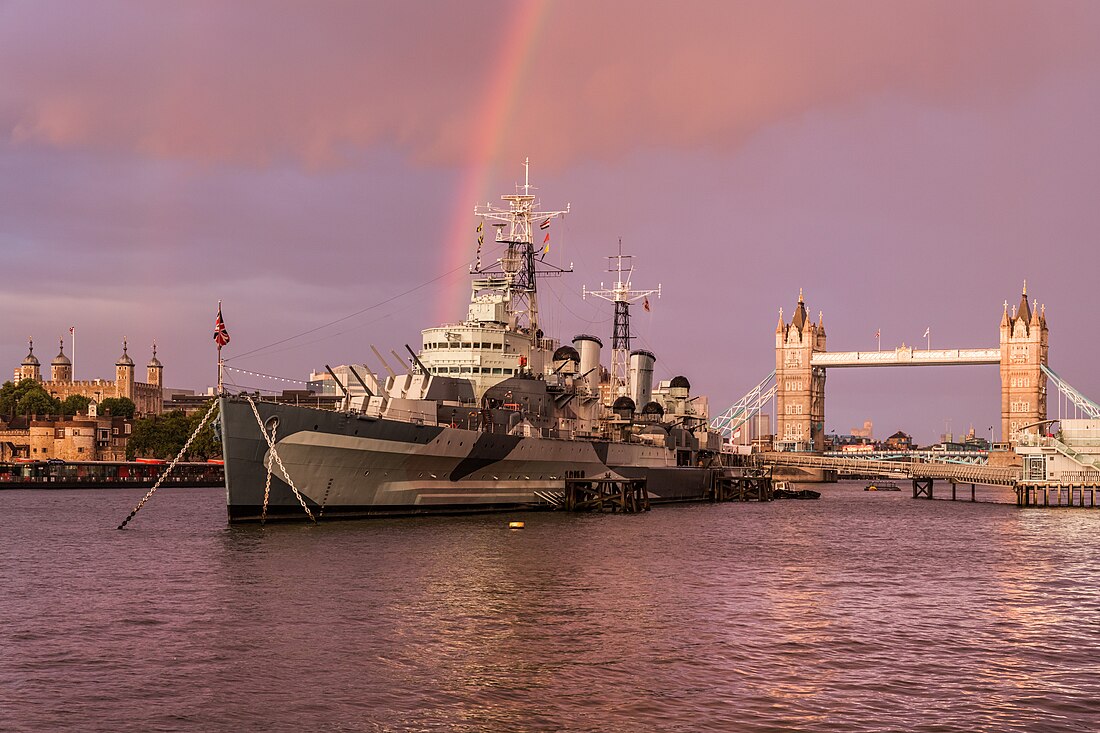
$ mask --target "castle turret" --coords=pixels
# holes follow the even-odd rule
[[[117,389],[120,397],[133,398],[135,378],[135,367],[133,359],[127,354],[127,342],[124,338],[123,347],[123,353],[116,363],[116,379]]]
[[[40,363],[33,353],[33,338],[29,342],[29,352],[22,362],[17,374],[17,379],[32,379],[41,382]]]
[[[1040,367],[1048,362],[1048,333],[1045,316],[1045,308],[1036,301],[1029,305],[1025,280],[1019,304],[1009,317],[1007,300],[1000,328],[1002,395],[1002,440],[1013,444],[1017,442],[1016,436],[1020,431],[1038,433],[1042,426],[1036,424],[1046,419],[1047,411],[1046,376]]]
[[[147,366],[147,383],[154,386],[159,387],[163,386],[162,378],[163,366],[156,356],[156,343],[154,342],[152,346],[152,357]]]
[[[60,341],[60,349],[59,354],[51,361],[51,378],[53,382],[61,384],[72,383],[73,369],[71,360],[65,355],[63,349],[64,345],[63,338],[58,340]]]

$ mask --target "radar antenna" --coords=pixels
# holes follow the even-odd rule
[[[538,325],[537,276],[557,276],[572,271],[572,264],[567,268],[557,267],[536,258],[537,254],[547,252],[547,246],[536,249],[533,239],[533,224],[537,222],[540,229],[548,229],[553,219],[562,217],[569,212],[569,204],[564,210],[550,211],[539,210],[540,204],[531,192],[534,187],[529,182],[529,158],[524,161],[525,177],[523,185],[516,184],[516,193],[500,197],[508,203],[508,208],[496,207],[490,203],[475,205],[474,214],[490,221],[496,230],[496,241],[506,247],[500,259],[483,267],[479,258],[470,271],[479,277],[473,282],[474,290],[500,290],[504,292],[509,314],[526,315],[526,323],[517,320],[517,327],[527,329],[534,345],[541,336]]]
[[[582,289],[582,297],[586,298],[588,294],[614,303],[615,309],[612,342],[612,365],[610,377],[609,403],[626,393],[627,385],[631,334],[629,308],[631,303],[644,298],[647,311],[648,309],[648,296],[655,294],[659,299],[661,294],[661,286],[654,290],[632,290],[631,285],[631,277],[633,269],[632,256],[622,254],[622,241],[620,237],[618,244],[618,255],[608,256],[609,263],[608,272],[616,274],[616,283],[611,289],[604,289],[602,282],[599,290]]]

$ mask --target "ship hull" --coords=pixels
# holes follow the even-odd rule
[[[260,401],[253,405],[243,398],[221,398],[220,405],[228,516],[230,522],[258,521],[262,514],[269,463],[273,466],[266,514],[269,519],[305,519],[305,512],[270,452],[259,425],[275,425],[276,453],[307,506],[320,519],[397,515],[461,513],[553,508],[564,491],[566,478],[644,478],[651,503],[700,501],[708,498],[718,469],[676,466],[674,452],[662,446],[514,436],[434,425],[425,425]]]

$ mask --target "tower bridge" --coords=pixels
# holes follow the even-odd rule
[[[820,453],[824,450],[824,418],[826,373],[828,368],[999,364],[1001,373],[1002,440],[1014,444],[1020,431],[1038,432],[1037,424],[1046,419],[1046,375],[1043,370],[1048,357],[1048,333],[1044,306],[1029,302],[1025,282],[1019,305],[1010,310],[1005,300],[999,331],[999,348],[922,349],[903,346],[890,351],[854,352],[829,352],[822,312],[815,323],[809,318],[802,292],[790,322],[784,321],[782,309],[775,332],[776,361],[775,380],[776,423],[776,449],[780,451],[806,451]]]
[[[999,365],[1001,378],[1001,441],[1014,445],[1022,433],[1036,434],[1047,415],[1047,385],[1049,376],[1064,394],[1076,393],[1048,369],[1048,332],[1044,305],[1028,300],[1026,281],[1018,305],[1011,308],[1005,300],[999,326],[999,346],[947,349],[919,349],[903,345],[892,350],[860,351],[828,351],[823,313],[819,312],[816,324],[809,316],[802,291],[789,323],[780,309],[775,335],[775,369],[740,401],[712,422],[729,437],[774,397],[776,409],[775,450],[781,452],[824,452],[825,392],[827,369],[836,368],[965,365]]]

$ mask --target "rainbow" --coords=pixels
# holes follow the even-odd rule
[[[520,98],[521,85],[534,54],[538,32],[546,17],[550,0],[531,0],[515,4],[515,9],[507,25],[506,39],[494,64],[495,73],[491,79],[474,129],[482,134],[475,137],[470,159],[457,190],[444,235],[444,272],[449,272],[472,260],[476,244],[475,226],[472,214],[475,203],[485,195],[486,188],[496,171],[498,157]],[[461,317],[468,294],[466,278],[448,278],[439,302],[436,323],[452,322]],[[523,161],[509,161],[518,171]],[[491,241],[491,232],[486,232],[486,247]]]

